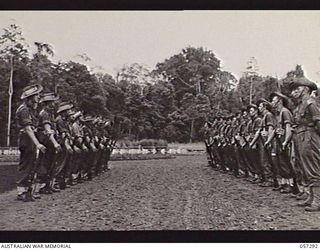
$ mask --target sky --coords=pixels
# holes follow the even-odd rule
[[[44,42],[52,45],[55,52],[54,61],[62,61],[77,60],[77,55],[85,53],[92,59],[91,65],[101,66],[105,72],[114,75],[124,64],[141,63],[153,69],[156,64],[178,53],[187,46],[202,47],[212,51],[221,60],[223,69],[233,73],[236,77],[240,77],[245,68],[250,57],[256,58],[260,74],[274,76],[281,78],[285,76],[287,72],[294,69],[296,64],[302,65],[308,78],[320,84],[320,11],[0,11],[0,29],[4,28],[14,20],[22,28],[24,36],[29,44],[36,42]]]

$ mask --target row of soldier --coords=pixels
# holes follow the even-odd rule
[[[20,176],[17,187],[18,195],[18,200],[31,201],[41,198],[41,194],[50,194],[61,190],[86,180],[90,180],[108,169],[108,162],[115,142],[111,137],[112,122],[101,117],[83,116],[82,112],[74,110],[73,104],[66,102],[60,102],[59,97],[54,93],[43,93],[43,86],[36,84],[24,88],[21,97],[22,103],[18,108],[16,112],[16,121],[19,132],[18,143],[20,154],[19,170]]]
[[[273,187],[273,190],[288,194],[299,201],[296,205],[304,207],[307,212],[320,211],[320,111],[315,100],[310,94],[317,89],[317,85],[304,77],[294,78],[289,86],[291,93],[289,97],[280,92],[275,92],[270,95],[268,100],[262,98],[255,104],[251,104],[235,114],[230,116],[217,116],[205,124],[206,145],[209,164],[216,169],[233,174],[237,177],[246,179],[263,187]],[[288,107],[290,97],[295,104],[292,113]]]

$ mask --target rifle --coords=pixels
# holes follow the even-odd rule
[[[286,149],[283,149],[282,147],[282,143],[280,139],[280,136],[276,136],[276,140],[279,146],[280,150],[279,149],[279,154],[281,154],[283,158],[284,162],[285,162],[289,169],[291,174],[294,174],[294,170],[290,160],[290,156],[287,154]],[[289,141],[290,143],[291,141],[291,137]]]

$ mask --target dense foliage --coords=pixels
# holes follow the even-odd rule
[[[220,61],[212,51],[201,48],[187,47],[177,54],[156,65],[155,69],[151,70],[144,66],[137,63],[125,65],[119,71],[115,78],[106,73],[96,72],[86,64],[73,61],[53,63],[52,59],[54,52],[52,46],[38,41],[33,43],[36,52],[32,54],[30,47],[25,40],[19,26],[13,24],[3,30],[0,40],[0,120],[1,127],[0,136],[0,145],[5,147],[7,129],[10,70],[13,69],[13,87],[12,112],[14,113],[20,102],[19,98],[24,87],[30,84],[41,83],[46,91],[55,91],[60,95],[62,100],[72,101],[78,109],[82,110],[87,114],[104,116],[117,121],[119,137],[132,140],[151,139],[164,139],[168,141],[185,142],[201,140],[201,128],[205,120],[212,114],[235,112],[242,106],[249,104],[250,85],[252,85],[253,102],[261,97],[266,97],[271,92],[286,85],[288,79],[294,75],[304,74],[301,67],[289,72],[287,78],[281,81],[273,77],[245,74],[237,81],[233,74],[222,69]],[[11,145],[16,145],[16,135],[14,119],[13,115],[11,130]]]

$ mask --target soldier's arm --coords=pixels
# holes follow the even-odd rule
[[[90,141],[90,146],[91,148],[94,152],[98,150],[97,149],[94,143],[94,141],[92,138]]]
[[[65,138],[67,139],[64,141],[64,144],[66,148],[69,153],[73,152],[72,147],[71,147],[69,138]]]
[[[308,105],[308,109],[312,117],[312,119],[316,127],[317,132],[320,136],[320,111],[318,107],[317,107],[315,103],[312,103]]]
[[[273,126],[268,126],[268,137],[266,143],[265,141],[265,145],[268,145],[273,139],[275,135],[275,130]]]
[[[250,147],[251,147],[255,144],[259,137],[261,132],[261,129],[258,129],[254,136],[254,137],[250,143]]]
[[[17,116],[20,121],[21,126],[23,127],[23,131],[28,135],[36,147],[43,152],[45,152],[45,146],[40,143],[35,134],[32,127],[33,124],[31,118],[30,120],[30,115],[28,110],[26,109],[21,109]]]
[[[282,147],[286,147],[287,144],[291,141],[293,134],[292,122],[293,120],[292,114],[288,111],[284,111],[282,114],[282,119],[285,125],[285,139],[282,145],[284,146]]]
[[[43,152],[44,152],[46,148],[45,147],[45,146],[40,143],[35,135],[33,130],[30,125],[29,125],[24,128],[25,131],[28,135],[32,141],[36,146],[37,148]]]
[[[52,129],[50,124],[49,123],[45,123],[47,124],[44,124],[44,128],[45,130],[47,135],[49,135],[49,138],[50,140],[53,144],[56,149],[61,149],[61,147],[59,143],[55,140],[54,135],[54,131]]]
[[[285,139],[283,143],[284,148],[288,143],[289,143],[291,139],[293,134],[292,131],[293,131],[292,129],[292,125],[289,123],[287,123],[286,126]]]
[[[257,126],[258,128],[256,132],[255,133],[254,137],[251,142],[250,145],[251,148],[257,141],[260,135],[262,128],[261,120],[259,120]]]
[[[269,145],[273,139],[275,135],[275,122],[271,115],[268,115],[266,118],[266,123],[268,131],[268,137],[265,143],[265,145]]]

